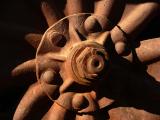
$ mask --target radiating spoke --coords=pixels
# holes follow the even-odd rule
[[[85,115],[81,114],[83,115],[76,115],[76,119],[74,120],[95,120],[97,119],[93,116],[95,115],[90,114],[92,115],[88,114],[83,114]]]
[[[78,33],[78,29],[77,29],[72,26],[70,26],[69,32],[70,30],[69,34],[70,32],[70,44],[74,44],[78,42],[81,42],[81,39]]]
[[[60,106],[56,103],[53,103],[52,107],[50,109],[43,119],[44,120],[64,120],[66,116],[68,111],[64,108]]]
[[[33,72],[34,71],[35,73],[36,67],[35,69],[36,65],[35,59],[33,59],[28,61],[27,61],[19,65],[15,68],[12,70],[12,74],[13,76],[17,76],[21,74],[23,74],[29,72]]]
[[[95,12],[94,12],[95,14],[100,16],[104,16],[110,20],[111,22],[112,20],[112,23],[116,24],[120,19],[124,10],[126,2],[125,0],[114,0],[110,1],[106,0],[100,0],[96,2],[95,7]],[[97,15],[97,19],[99,19],[98,17]]]
[[[153,39],[145,40],[141,42],[139,47],[137,48],[136,49],[136,53],[135,53],[140,61],[143,62],[148,62],[160,57],[160,48],[159,50],[160,46],[160,38],[155,38]],[[134,57],[134,53],[131,53],[130,55],[126,57],[128,60],[133,61],[135,56]]]
[[[45,94],[42,88],[41,84],[37,83],[34,84],[30,87],[29,88],[19,104],[14,115],[13,120],[20,120],[31,119],[35,116],[37,117],[42,115],[40,114],[44,115],[42,114],[47,111],[49,106],[50,106],[50,102],[48,98]],[[43,109],[39,109],[39,106],[40,104],[42,108],[43,106]],[[37,114],[38,111],[38,116],[36,116]],[[32,114],[33,116],[30,115]]]
[[[102,97],[101,99],[97,100],[98,102],[99,107],[102,108],[103,108],[112,104],[114,101],[113,99],[110,99],[106,97]]]
[[[111,36],[112,40],[115,45],[115,50],[116,50],[118,54],[124,54],[122,53],[126,52],[127,45],[126,42],[132,40],[136,39],[137,36],[151,20],[156,14],[159,7],[159,3],[157,3],[153,1],[154,2],[150,2],[140,3],[140,4],[135,6],[135,8],[131,11],[129,15],[125,16],[122,20],[121,19],[117,26],[114,27],[111,31]],[[145,12],[146,14],[143,13]]]
[[[100,34],[99,35],[96,39],[95,37],[95,41],[105,47],[105,43],[109,40],[110,40],[110,32],[108,31],[104,32],[103,32]],[[108,47],[108,46],[107,45],[107,47]]]
[[[67,56],[66,56],[61,53],[48,52],[50,53],[45,54],[46,57],[51,60],[59,61],[64,62],[67,58]]]
[[[71,73],[69,75],[69,70],[67,70],[63,68],[62,68],[60,72],[61,78],[62,76],[63,81],[62,85],[60,87],[60,93],[64,93],[74,82],[74,79],[70,77],[72,76]]]
[[[43,119],[46,120],[63,120],[69,116],[66,115],[70,113],[71,114],[73,113],[69,110],[73,109],[70,107],[72,107],[71,102],[72,104],[71,100],[72,102],[72,96],[76,93],[70,92],[66,92],[68,93],[61,94],[59,97],[54,103],[48,112],[45,118]]]
[[[44,15],[49,26],[53,25],[53,24],[59,20],[62,16],[61,14],[57,9],[55,4],[53,4],[55,3],[50,1],[50,0],[46,0],[42,2],[42,4],[41,8]]]
[[[114,0],[110,1],[106,0],[100,0],[96,2],[94,14],[87,19],[85,23],[85,27],[87,31],[91,33],[93,32],[97,32],[97,30],[101,31],[102,30],[110,30],[113,26],[113,24],[116,24],[120,18],[123,12],[125,4],[125,0]]]
[[[159,57],[159,61],[148,65],[147,71],[149,74],[150,75],[153,77],[154,77],[155,80],[159,82],[160,82],[160,59]]]
[[[67,8],[67,15],[71,15],[79,13],[83,13],[84,11],[84,7],[83,9],[84,3],[85,0],[67,0],[67,6],[66,4]],[[77,21],[77,19],[73,17],[72,18],[68,18],[70,19],[70,23],[74,26],[74,25],[78,24]]]
[[[131,13],[122,20],[118,23],[118,24],[123,31],[128,35],[129,39],[135,39],[138,33],[139,34],[143,29],[151,20],[156,14],[159,7],[159,3],[153,2],[147,2],[145,3],[141,3],[134,8],[134,11],[133,9]],[[116,27],[112,30],[111,34],[113,31],[112,38],[114,43],[115,43],[121,39],[124,39],[119,36],[124,33],[120,32]],[[144,13],[145,11],[145,15]]]
[[[32,45],[36,50],[42,38],[42,34],[32,33],[30,33],[26,35],[25,38],[30,45]]]

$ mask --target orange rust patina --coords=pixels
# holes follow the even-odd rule
[[[33,47],[37,49],[36,58],[28,61],[15,68],[11,73],[15,76],[30,71],[36,71],[37,79],[38,81],[29,88],[19,104],[13,118],[15,120],[35,120],[39,119],[48,120],[62,120],[66,119],[71,120],[122,120],[159,120],[160,118],[156,104],[156,102],[160,102],[160,88],[159,84],[160,78],[160,38],[156,38],[145,40],[141,40],[137,46],[135,38],[157,13],[160,7],[159,3],[155,1],[146,1],[140,2],[128,8],[135,8],[123,13],[126,2],[125,0],[67,0],[64,7],[59,7],[59,2],[52,0],[44,0],[41,5],[42,11],[49,27],[43,35],[33,33],[26,35],[26,39]]]

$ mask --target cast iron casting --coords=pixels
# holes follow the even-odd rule
[[[129,83],[134,85],[136,90],[139,91],[140,89],[137,82],[139,80],[143,82],[149,80],[145,75],[150,75],[154,77],[156,81],[160,80],[160,64],[159,60],[160,54],[160,39],[158,38],[140,41],[139,46],[135,45],[135,41],[136,36],[152,18],[156,15],[159,8],[159,3],[154,1],[150,2],[150,1],[137,4],[131,12],[120,20],[126,2],[122,0],[103,0],[95,1],[95,6],[94,13],[88,13],[84,8],[85,0],[68,0],[64,11],[65,17],[59,12],[63,12],[56,7],[56,2],[52,4],[48,1],[42,1],[42,11],[48,23],[49,27],[44,34],[28,34],[26,37],[33,47],[37,48],[36,58],[28,61],[15,68],[11,73],[15,76],[30,71],[35,71],[38,81],[30,87],[20,102],[13,118],[15,120],[26,120],[35,119],[56,120],[72,119],[81,120],[99,120],[103,119],[118,120],[139,120],[143,119],[148,120],[156,120],[160,119],[160,116],[149,112],[137,109],[133,107],[124,107],[120,106],[116,108],[112,107],[122,99],[125,99],[123,95],[126,91],[125,86]],[[148,86],[146,89],[151,91],[148,97],[155,96],[150,100],[160,100],[160,93],[155,93],[152,87]],[[142,68],[143,65],[147,65],[147,70]],[[43,109],[42,112],[37,112]],[[154,63],[150,63],[154,60]]]

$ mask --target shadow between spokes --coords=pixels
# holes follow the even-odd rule
[[[115,52],[113,43],[108,43],[113,47],[109,47],[107,50],[110,56],[109,65],[110,63],[110,70],[109,74],[106,79],[103,83],[101,87],[101,92],[105,91],[106,92],[105,96],[109,98],[113,99],[116,101],[114,103],[108,106],[101,110],[106,112],[111,109],[119,107],[132,107],[138,109],[139,109],[155,114],[160,115],[160,83],[153,77],[147,73],[147,65],[146,65],[139,60],[136,53],[135,48],[136,45],[132,45],[130,46],[132,54],[133,54],[133,61],[132,63],[125,59],[121,57]]]

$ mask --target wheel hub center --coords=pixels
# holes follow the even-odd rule
[[[74,77],[76,77],[75,80],[79,83],[83,84],[88,85],[92,83],[96,80],[102,77],[101,76],[101,75],[106,68],[106,62],[108,58],[107,54],[104,48],[100,45],[94,42],[83,42],[75,46],[71,49],[71,52],[67,61],[68,61],[67,63],[69,66],[71,73],[73,73]]]

